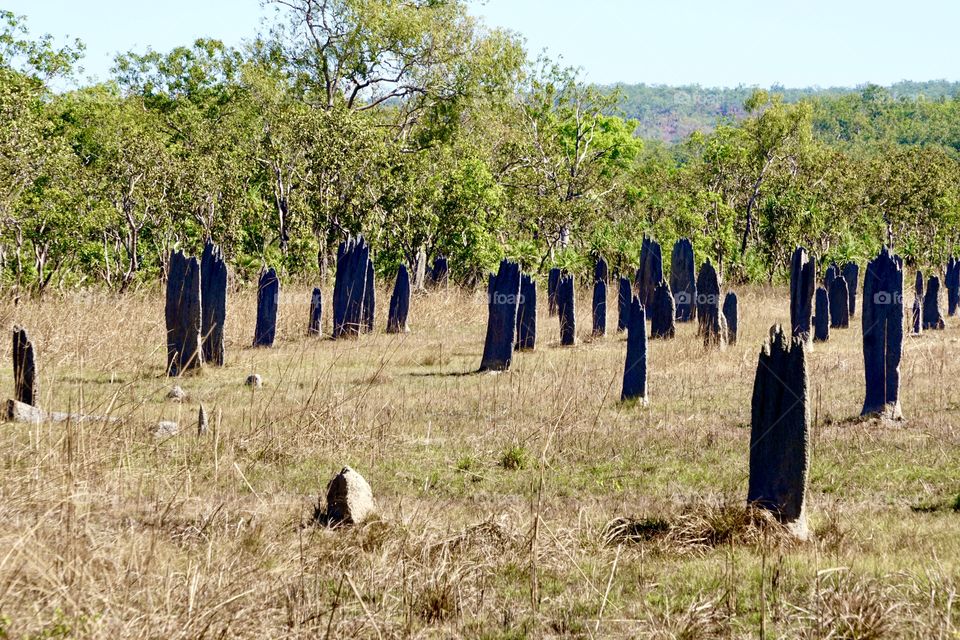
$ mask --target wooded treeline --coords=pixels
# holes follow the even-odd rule
[[[915,127],[902,118],[904,111],[916,114],[921,118],[934,117],[945,112],[938,104],[953,102],[960,96],[960,82],[936,80],[923,82],[901,81],[887,87],[865,84],[858,87],[792,88],[775,85],[769,88],[769,92],[781,95],[784,102],[791,103],[806,101],[814,104],[813,125],[815,131],[829,138],[841,124],[837,120],[850,115],[848,110],[875,109],[879,103],[884,111],[883,117],[859,122],[858,135],[863,139],[883,138],[891,142],[907,143],[937,139],[956,150],[960,150],[960,130],[956,125],[945,128]],[[724,88],[684,85],[674,86],[618,83],[607,89],[620,91],[622,114],[638,122],[637,133],[642,138],[673,143],[680,142],[695,131],[709,132],[725,122],[740,120],[747,116],[744,104],[757,88],[746,86]]]
[[[111,81],[68,90],[84,51],[80,42],[62,46],[49,37],[30,36],[25,18],[0,12],[0,276],[5,286],[34,291],[100,284],[119,290],[156,282],[177,247],[197,255],[207,236],[216,239],[238,277],[251,278],[268,263],[290,278],[328,272],[342,238],[361,231],[373,246],[377,269],[390,274],[405,262],[415,275],[423,261],[448,255],[454,279],[474,283],[504,256],[519,260],[525,270],[545,272],[552,265],[584,271],[601,252],[615,269],[635,266],[645,232],[669,246],[680,236],[692,238],[698,261],[710,257],[730,279],[765,280],[781,277],[797,243],[832,261],[861,260],[889,241],[908,262],[940,266],[957,243],[960,214],[960,101],[900,99],[872,86],[860,92],[787,103],[779,95],[755,90],[743,102],[744,117],[669,146],[634,136],[638,124],[621,116],[621,93],[585,84],[575,70],[529,58],[516,34],[488,28],[468,13],[464,0],[275,0],[279,18],[257,40],[237,50],[210,38],[167,52],[132,52],[117,57]]]

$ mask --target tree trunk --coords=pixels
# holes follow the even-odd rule
[[[138,231],[135,225],[131,225],[128,229],[126,242],[125,243],[125,248],[128,254],[128,265],[127,270],[122,279],[120,293],[125,293],[128,289],[139,268],[138,246]]]
[[[290,237],[288,227],[288,201],[285,195],[278,198],[279,233],[280,237],[280,247],[282,255],[287,255],[288,251]]]
[[[741,245],[741,257],[745,252],[747,247],[749,235],[751,229],[752,219],[752,214],[748,206],[746,217],[744,233],[743,233]]]
[[[22,247],[23,243],[22,232],[18,228],[15,235],[16,243],[16,266],[17,284],[18,290],[22,282],[23,265],[22,262]]]
[[[106,230],[103,233],[103,253],[105,268],[104,275],[107,286],[112,288],[112,283],[110,262]]]
[[[326,283],[336,266],[334,257],[337,250],[337,232],[339,226],[336,218],[333,218],[328,225],[326,231],[325,238],[321,244],[322,255],[320,268],[322,281]]]
[[[422,291],[425,287],[427,260],[427,255],[424,247],[420,246],[413,260],[412,269],[414,276],[413,289],[416,291]]]

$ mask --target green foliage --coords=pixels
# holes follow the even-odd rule
[[[583,253],[589,251],[593,226],[610,214],[616,196],[623,188],[629,170],[641,155],[642,143],[632,135],[633,124],[604,112],[614,106],[617,99],[581,82],[576,71],[541,60],[521,87],[516,107],[509,116],[510,131],[500,135],[495,149],[508,210],[511,214],[511,247],[529,248],[532,240],[539,255],[536,259],[528,252],[524,255],[525,264],[538,273],[557,262],[557,251],[569,249]]]
[[[692,239],[698,264],[711,258],[727,281],[782,279],[793,247],[800,243],[825,260],[862,262],[888,242],[910,263],[936,269],[960,244],[960,84],[932,83],[824,91],[591,86],[575,71],[542,58],[530,64],[516,34],[486,27],[470,14],[465,0],[339,0],[324,3],[285,1],[270,34],[239,50],[207,37],[166,52],[130,52],[117,56],[113,81],[57,93],[55,80],[69,78],[84,49],[79,42],[59,48],[49,36],[31,37],[22,18],[0,11],[0,215],[0,282],[35,291],[100,283],[122,290],[150,283],[162,275],[170,252],[180,247],[197,254],[206,238],[216,238],[240,278],[251,279],[268,263],[290,277],[330,272],[339,241],[361,231],[371,241],[382,276],[445,255],[456,280],[476,284],[505,256],[519,261],[527,272],[541,274],[554,265],[585,276],[601,254],[618,274],[633,272],[645,234],[660,240],[668,263],[671,244],[683,236]],[[686,117],[666,137],[680,144],[643,143],[653,121],[672,113]]]
[[[67,76],[72,73],[74,64],[82,57],[84,46],[79,40],[61,48],[56,48],[53,39],[50,35],[44,35],[38,38],[31,38],[23,16],[18,16],[10,11],[0,9],[0,68],[7,70],[14,70],[23,76],[35,80],[39,83],[58,77]]]
[[[556,253],[553,265],[554,266],[573,274],[585,274],[592,269],[592,262],[590,262],[587,255],[572,248],[566,248]]]

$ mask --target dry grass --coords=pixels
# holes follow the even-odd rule
[[[904,425],[858,421],[863,382],[859,321],[812,352],[813,451],[808,508],[816,540],[794,544],[745,506],[750,396],[758,349],[771,323],[788,318],[785,291],[755,288],[740,291],[740,345],[707,354],[685,324],[674,341],[650,343],[650,407],[618,403],[625,345],[620,335],[590,341],[586,294],[580,301],[582,343],[574,348],[559,348],[557,320],[540,317],[540,344],[534,353],[518,354],[512,373],[464,376],[479,365],[486,316],[482,295],[441,292],[414,299],[410,334],[334,342],[305,336],[309,289],[284,294],[278,343],[274,349],[249,349],[255,314],[250,291],[231,297],[226,366],[180,380],[189,397],[182,405],[165,398],[172,382],[163,376],[162,296],[89,294],[5,307],[2,326],[24,323],[37,343],[44,408],[128,416],[124,425],[2,425],[0,470],[0,637],[185,638],[391,638],[650,637],[958,638],[960,577],[960,392],[960,321],[907,343],[903,367]],[[381,516],[361,527],[332,530],[310,524],[318,496],[344,463],[360,471],[373,486]],[[157,441],[147,427],[162,418],[181,422],[181,436]],[[202,401],[211,417],[208,435],[195,437],[197,410]],[[253,371],[264,376],[264,388],[254,391],[242,384]],[[12,389],[11,372],[4,368],[3,388]]]

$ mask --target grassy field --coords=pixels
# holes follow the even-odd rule
[[[226,365],[178,381],[190,396],[181,404],[167,399],[162,294],[87,294],[5,306],[2,327],[22,322],[37,342],[42,408],[127,416],[123,424],[2,425],[0,487],[0,637],[61,638],[518,638],[529,637],[774,638],[960,638],[960,321],[906,342],[901,393],[905,421],[898,425],[857,419],[864,396],[860,320],[811,352],[812,463],[807,501],[813,541],[793,543],[746,509],[750,400],[758,351],[772,323],[789,320],[786,289],[744,288],[740,293],[740,343],[721,352],[704,352],[693,325],[681,325],[676,340],[649,342],[650,407],[619,403],[625,344],[623,335],[591,340],[587,293],[579,299],[580,345],[560,348],[558,323],[541,308],[538,349],[516,357],[511,373],[477,375],[486,323],[485,297],[452,290],[414,298],[408,336],[383,335],[386,293],[381,290],[377,333],[351,342],[306,337],[309,289],[284,292],[276,348],[251,349],[256,297],[250,290],[230,297]],[[333,530],[310,524],[328,479],[348,463],[372,485],[381,515],[361,527]],[[181,422],[180,436],[156,440],[148,428],[162,418]],[[199,403],[211,414],[211,432],[195,436]],[[253,391],[242,383],[251,372],[263,375],[264,387]],[[12,371],[5,365],[0,385],[12,391]],[[7,339],[0,358],[11,360]]]

